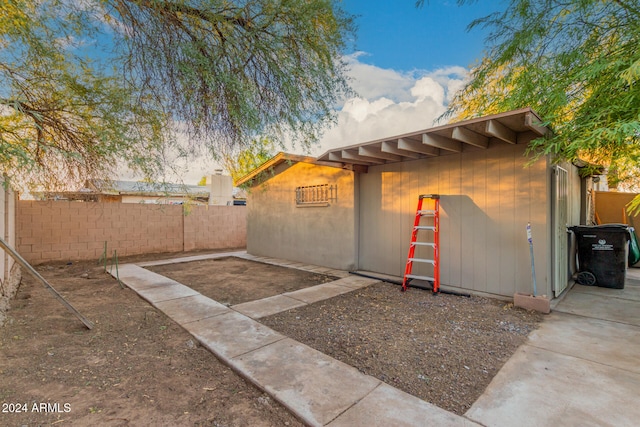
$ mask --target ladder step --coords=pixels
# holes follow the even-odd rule
[[[422,246],[428,246],[435,247],[435,243],[433,242],[412,242],[411,245]]]
[[[408,261],[415,262],[419,262],[435,264],[435,261],[431,259],[425,259],[413,258],[409,258]]]
[[[429,276],[425,276],[415,275],[407,274],[409,275],[405,275],[406,278],[413,279],[421,280],[434,281],[434,278]]]
[[[417,213],[422,216],[434,216],[435,214],[435,210],[421,210],[417,212]]]
[[[435,226],[415,226],[414,229],[417,230],[430,230],[435,231]]]

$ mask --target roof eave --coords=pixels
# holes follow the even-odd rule
[[[285,162],[297,163],[298,162],[315,163],[316,159],[309,156],[298,155],[282,152],[280,152],[273,157],[262,164],[246,175],[233,182],[235,186],[241,186],[249,183],[260,174]]]
[[[551,133],[550,129],[543,125],[543,121],[537,113],[529,107],[521,109],[493,115],[480,117],[371,141],[329,150],[318,157],[318,161],[331,162],[335,165],[343,167],[347,165],[376,166],[380,164],[391,163],[426,157],[433,157],[452,152],[460,152],[467,146],[474,146],[487,149],[491,140],[500,140],[507,143],[514,144],[521,143],[520,139],[529,139],[533,136],[541,137]]]

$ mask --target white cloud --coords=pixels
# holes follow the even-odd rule
[[[330,149],[356,144],[428,128],[434,126],[436,121],[444,112],[454,93],[464,85],[468,72],[464,67],[451,67],[430,71],[414,71],[410,73],[380,68],[359,62],[358,58],[363,54],[358,54],[347,58],[350,68],[350,75],[352,79],[352,85],[358,96],[346,100],[338,114],[337,124],[325,132],[320,141],[319,145],[312,150],[311,155],[319,155]]]

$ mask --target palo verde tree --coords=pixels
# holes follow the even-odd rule
[[[162,128],[165,120],[161,110],[145,106],[132,96],[135,92],[120,81],[97,68],[100,64],[81,54],[82,44],[96,35],[94,29],[85,24],[96,18],[85,11],[68,8],[67,2],[9,1],[0,6],[0,169],[21,186],[28,184],[44,184],[48,187],[60,186],[67,182],[76,182],[86,177],[106,176],[113,171],[118,158],[128,159],[133,168],[149,174],[151,162],[145,159],[153,158],[164,138]]]
[[[3,171],[26,183],[57,184],[92,176],[102,177],[114,172],[114,167],[122,158],[133,168],[146,174],[157,173],[167,152],[185,147],[177,143],[173,132],[178,128],[188,136],[188,151],[217,154],[222,147],[228,151],[246,147],[259,136],[277,141],[285,135],[307,145],[315,141],[321,129],[333,119],[333,107],[349,90],[341,55],[352,31],[352,20],[333,0],[86,0],[80,3],[67,0],[9,0],[0,7],[0,163]]]
[[[638,176],[638,162],[640,157],[640,7],[636,0],[510,0],[505,10],[474,21],[469,27],[483,26],[490,29],[488,53],[471,72],[471,80],[450,105],[449,114],[458,119],[527,107],[535,108],[554,131],[549,138],[536,140],[531,148],[535,153],[556,154],[558,158],[571,160],[577,157],[608,167],[609,183],[614,188],[625,179]]]

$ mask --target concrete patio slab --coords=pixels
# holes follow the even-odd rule
[[[279,313],[285,311],[290,310],[294,308],[303,306],[307,304],[299,300],[283,295],[274,296],[255,301],[252,301],[231,306],[232,309],[252,318],[256,319]]]
[[[640,393],[640,375],[632,372],[530,346],[524,344],[508,361],[493,380],[483,394],[466,413],[466,417],[483,425],[495,427],[510,426],[532,427],[561,425],[572,426],[635,426],[640,416],[640,407],[637,403],[637,397]]]
[[[259,323],[230,309],[228,313],[181,325],[193,335],[207,348],[219,357],[227,362],[234,357],[239,356],[286,338],[286,337]]]
[[[327,283],[295,291],[282,294],[286,296],[303,302],[309,304],[353,291],[353,288],[336,284],[336,281]]]
[[[572,288],[572,292],[589,293],[587,294],[596,295],[600,297],[612,297],[640,301],[640,284],[635,284],[636,281],[628,279],[623,289],[615,289],[592,286],[585,286],[577,284]]]
[[[231,311],[228,307],[200,294],[187,297],[158,302],[154,305],[179,324],[181,325],[219,315]]]
[[[140,296],[155,306],[159,302],[178,299],[196,295],[199,295],[199,293],[188,287],[176,282],[172,284],[161,284],[155,287],[146,287],[142,289],[135,289]]]
[[[379,380],[362,374],[354,368],[298,342],[287,338],[252,352],[233,359],[230,363],[234,368],[270,394],[310,426],[323,426],[330,422],[367,395],[380,384]]]
[[[573,314],[635,325],[640,326],[640,313],[638,301],[616,297],[604,297],[600,295],[572,289],[560,303],[555,307],[555,311]]]
[[[426,426],[480,426],[479,424],[444,410],[386,384],[382,383],[377,388],[329,424],[328,427],[360,427],[383,426],[405,427]]]
[[[540,326],[537,330],[533,331],[529,337],[529,345],[563,354],[586,359],[640,374],[640,327],[596,319],[580,317],[562,313],[551,313]]]

